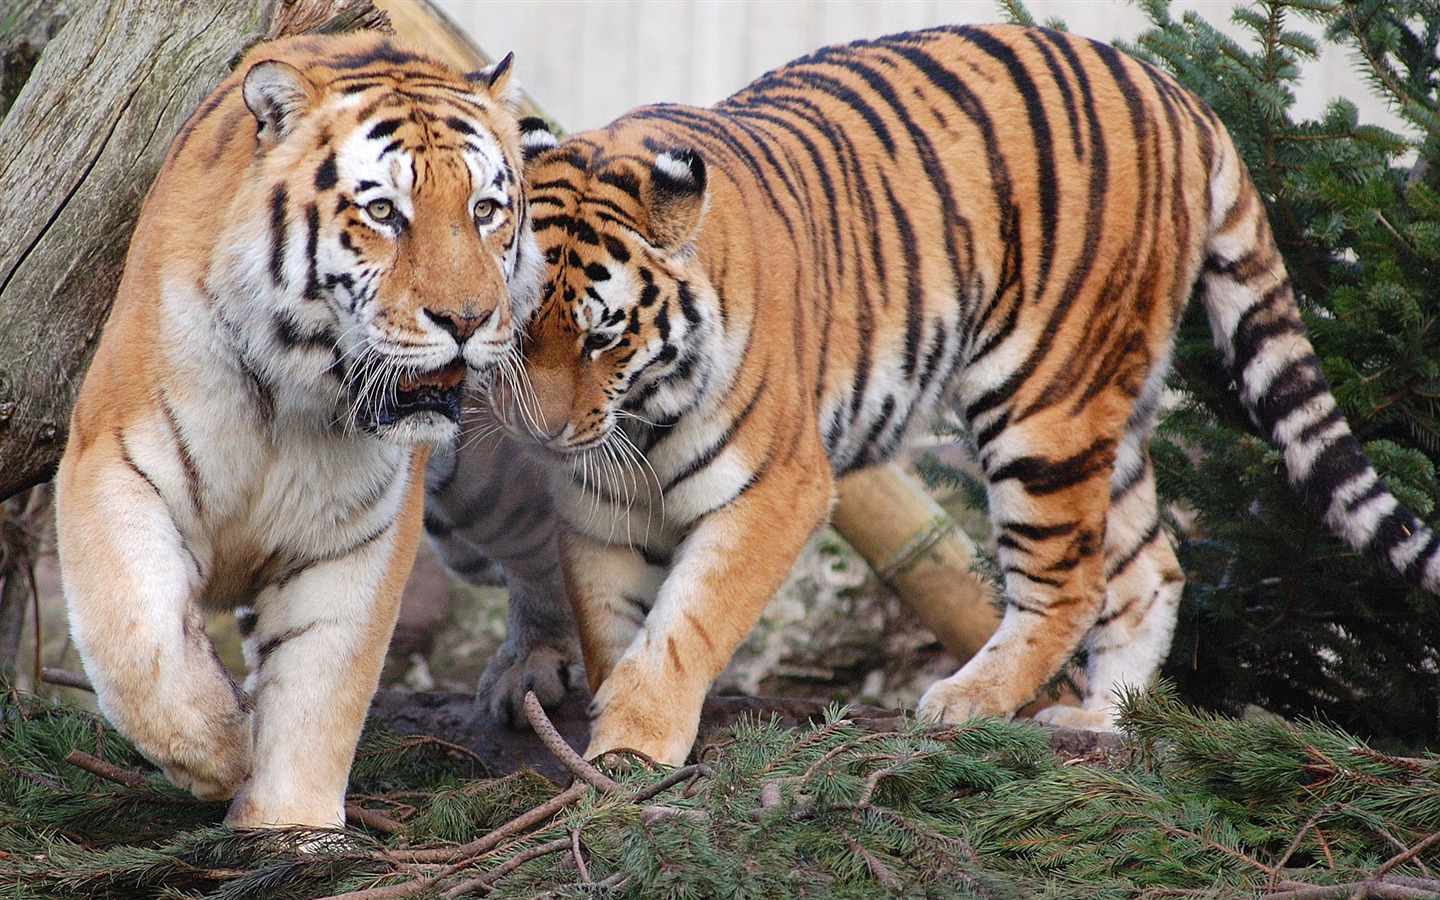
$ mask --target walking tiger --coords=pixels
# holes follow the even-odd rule
[[[58,545],[72,632],[105,716],[174,782],[204,799],[233,798],[226,821],[235,826],[341,825],[348,772],[420,533],[427,447],[455,437],[465,381],[482,382],[516,347],[515,330],[538,302],[540,262],[521,190],[520,133],[513,115],[509,59],[467,77],[381,34],[291,38],[254,48],[181,128],[142,209],[115,303],[79,396],[58,478]],[[205,611],[235,609],[251,671],[244,691],[232,683],[203,629]]]
[[[693,744],[703,695],[830,507],[835,476],[889,459],[941,404],[959,410],[977,445],[1007,598],[1001,627],[973,659],[922,696],[920,716],[950,723],[983,713],[1013,714],[1083,645],[1089,651],[1083,707],[1050,707],[1043,720],[1094,728],[1112,727],[1117,689],[1151,679],[1171,640],[1183,575],[1159,520],[1148,448],[1181,311],[1196,287],[1222,355],[1254,424],[1282,450],[1290,479],[1341,536],[1433,591],[1440,589],[1440,540],[1381,485],[1331,396],[1307,337],[1259,198],[1226,131],[1206,104],[1165,74],[1104,44],[1032,26],[936,28],[824,49],[773,71],[709,109],[664,104],[635,109],[605,127],[554,141],[528,123],[526,186],[546,269],[541,305],[526,329],[523,371],[495,383],[494,406],[511,431],[540,442],[560,520],[563,571],[578,623],[595,715],[588,756],[625,746],[678,764]]]

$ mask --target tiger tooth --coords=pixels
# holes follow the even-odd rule
[[[457,362],[436,370],[404,376],[399,381],[397,387],[401,392],[412,392],[427,387],[449,390],[456,386],[464,377],[466,368],[463,362]]]

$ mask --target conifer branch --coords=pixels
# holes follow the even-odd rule
[[[580,828],[570,830],[572,857],[576,866],[582,884],[591,882],[591,878],[583,855],[580,838]]]
[[[1440,832],[1436,832],[1382,864],[1376,871],[1376,876],[1382,878],[1396,867],[1418,857],[1421,852],[1440,843]]]
[[[517,854],[496,868],[480,876],[463,881],[445,891],[442,895],[448,900],[476,890],[487,888],[523,864],[537,858],[553,853],[569,850],[571,843],[568,837],[534,846]]]
[[[852,851],[862,858],[873,875],[889,890],[898,895],[903,892],[904,886],[892,871],[872,852],[853,839],[847,839],[847,845]]]
[[[391,861],[402,863],[450,863],[484,853],[492,849],[509,837],[524,832],[585,795],[585,784],[576,783],[549,800],[523,813],[484,836],[466,844],[447,848],[388,851],[386,855]]]
[[[319,900],[402,900],[416,895],[432,886],[434,880],[429,878],[417,878],[413,881],[329,895]]]
[[[481,772],[487,771],[488,767],[483,757],[467,747],[429,735],[415,734],[396,744],[380,747],[357,756],[356,759],[367,759],[389,753],[426,745],[437,746],[472,760]]]
[[[709,765],[702,763],[697,763],[677,769],[671,773],[648,787],[630,794],[629,798],[635,802],[641,802],[649,799],[682,782],[699,777],[714,777],[714,771]]]

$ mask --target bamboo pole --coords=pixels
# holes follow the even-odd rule
[[[836,529],[954,655],[963,661],[973,656],[998,626],[999,616],[995,595],[989,584],[973,572],[978,549],[957,524],[926,492],[916,479],[894,462],[845,476],[837,482],[838,501],[831,518]]]

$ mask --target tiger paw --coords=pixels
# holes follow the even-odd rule
[[[192,752],[172,752],[165,754],[156,754],[151,757],[160,767],[167,780],[203,801],[220,801],[232,798],[250,775],[253,761],[248,722],[245,730],[228,735],[226,740],[221,740],[203,748],[191,747]]]
[[[491,716],[513,728],[524,727],[523,703],[526,692],[533,691],[543,706],[551,707],[558,703],[571,691],[585,684],[585,674],[578,645],[571,639],[558,645],[537,644],[526,647],[512,646],[508,641],[495,652],[476,686],[476,699]]]
[[[1018,703],[1012,702],[998,691],[985,689],[971,680],[962,678],[963,672],[956,675],[936,682],[922,695],[917,708],[917,715],[922,721],[941,724],[958,724],[980,716],[993,715],[1011,717]]]
[[[584,755],[588,760],[612,750],[625,749],[637,751],[658,763],[675,766],[683,764],[693,745],[697,733],[703,696],[703,687],[691,703],[687,699],[687,691],[672,685],[662,693],[655,688],[664,681],[642,676],[644,668],[633,659],[625,659],[611,674],[597,692],[591,708],[594,719],[591,741]]]
[[[1033,719],[1042,724],[1078,730],[1097,732],[1120,732],[1116,721],[1114,708],[1109,706],[1099,709],[1092,709],[1056,704],[1040,710],[1034,714]]]

